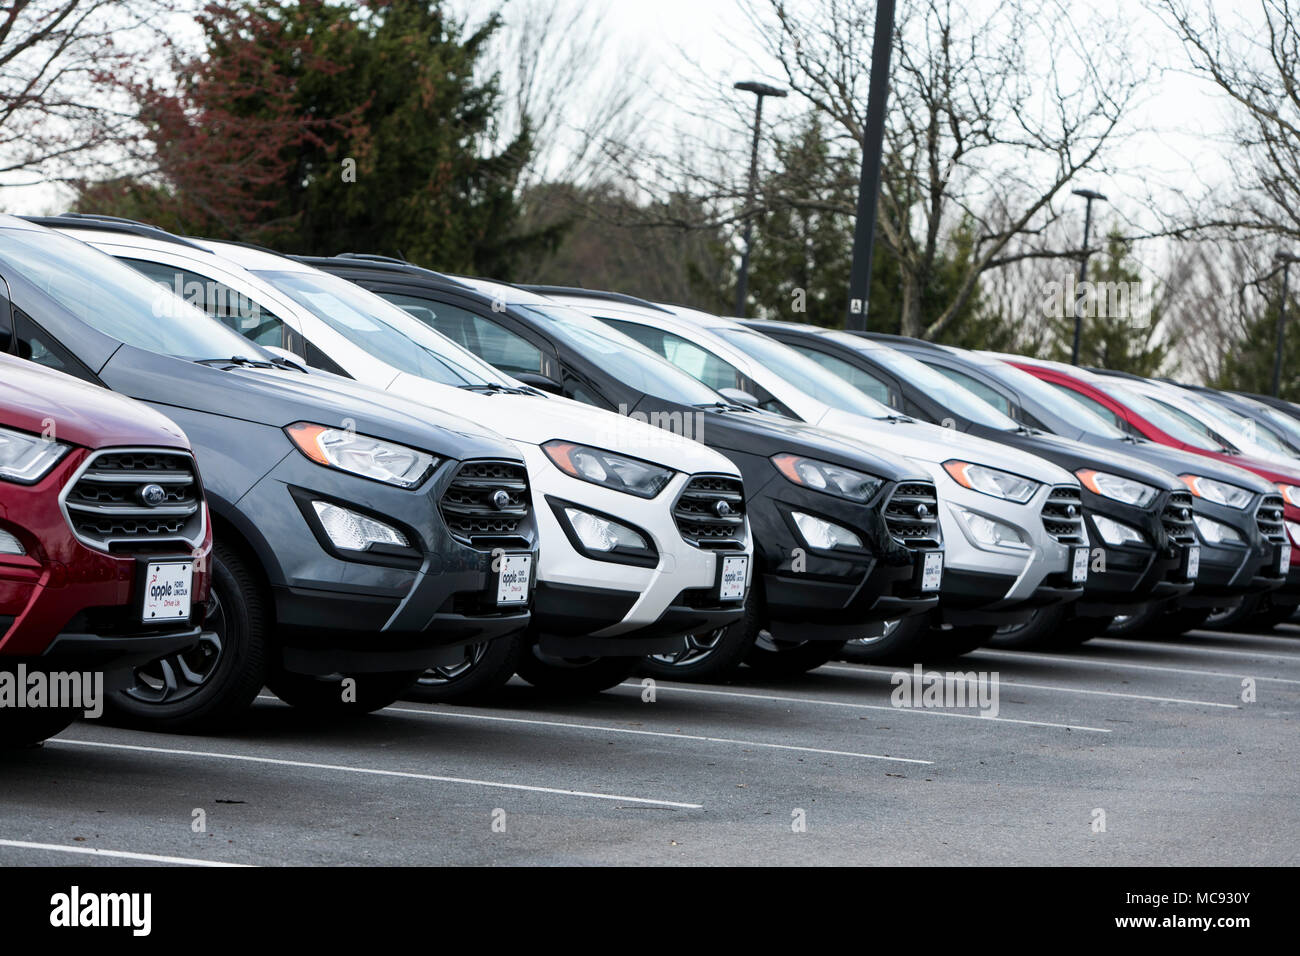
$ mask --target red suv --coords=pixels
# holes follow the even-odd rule
[[[205,651],[201,625],[208,608],[212,534],[197,468],[186,437],[173,422],[139,403],[27,361],[0,355],[0,745],[19,746],[37,742],[64,729],[90,703],[69,703],[54,692],[76,686],[83,699],[92,687],[105,694],[136,684],[135,667],[148,663],[161,684]]]

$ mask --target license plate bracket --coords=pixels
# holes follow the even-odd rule
[[[528,604],[530,596],[533,555],[529,553],[508,552],[495,559],[499,562],[496,578],[496,605],[501,606],[519,606]]]
[[[746,595],[746,583],[748,576],[749,556],[744,554],[725,554],[719,556],[717,593],[719,601],[743,601]]]
[[[141,623],[148,624],[181,621],[187,621],[191,616],[194,568],[194,559],[173,559],[141,562],[142,585],[139,606]]]
[[[1088,577],[1090,551],[1085,546],[1073,549],[1071,557],[1071,580],[1073,584],[1085,584]]]

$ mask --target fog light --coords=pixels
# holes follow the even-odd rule
[[[23,545],[17,538],[7,531],[0,529],[0,554],[19,555],[23,555],[26,553]]]
[[[962,509],[956,509],[971,536],[981,547],[1026,548],[1027,544],[1017,529],[1011,525]]]
[[[812,548],[823,550],[833,550],[837,548],[850,548],[859,549],[863,547],[861,540],[854,532],[841,526],[801,512],[793,512],[792,516],[805,542]]]
[[[1300,523],[1288,520],[1285,523],[1291,539],[1293,543],[1300,545]]]
[[[335,547],[341,550],[364,551],[377,544],[408,547],[408,541],[402,533],[386,524],[359,513],[323,501],[313,501],[313,507],[326,533]]]
[[[564,513],[577,537],[584,547],[592,551],[611,552],[618,548],[644,552],[649,550],[648,544],[640,534],[628,527],[612,520],[570,507],[565,507]]]
[[[1233,527],[1196,514],[1193,519],[1197,530],[1203,540],[1208,544],[1216,545],[1221,544],[1236,544],[1245,543],[1243,538]]]
[[[1103,540],[1107,545],[1116,546],[1131,543],[1141,544],[1145,539],[1139,530],[1128,525],[1101,515],[1093,514],[1092,518]]]

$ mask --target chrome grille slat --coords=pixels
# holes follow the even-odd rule
[[[1174,491],[1171,495],[1161,514],[1161,522],[1168,537],[1179,545],[1191,545],[1197,543],[1192,516],[1194,509],[1191,492]],[[1181,516],[1184,510],[1189,515],[1185,518]]]
[[[1256,520],[1260,533],[1266,538],[1277,543],[1284,543],[1287,541],[1283,516],[1284,512],[1284,502],[1280,495],[1264,495],[1256,509]]]
[[[886,525],[892,536],[908,547],[916,549],[936,547],[941,543],[937,492],[934,485],[926,482],[911,481],[899,484],[894,490],[885,506],[884,515]],[[917,515],[918,506],[924,506],[925,515]]]
[[[205,533],[201,491],[193,457],[186,452],[155,449],[109,449],[93,453],[61,493],[60,502],[65,518],[77,539],[90,548],[109,552],[156,551],[164,545],[187,551],[200,543]],[[146,485],[158,485],[165,495],[156,507],[144,503],[138,494]]]
[[[472,460],[463,463],[443,494],[439,505],[442,516],[453,535],[472,542],[480,538],[516,537],[519,526],[532,510],[526,467],[520,462],[485,460]],[[509,503],[500,509],[491,500],[497,491],[507,492]]]
[[[743,546],[743,530],[745,518],[745,506],[742,482],[737,478],[715,475],[698,475],[691,478],[673,506],[673,517],[683,539],[698,547],[709,549],[723,549]],[[718,502],[725,503],[731,514],[717,514]]]
[[[1056,486],[1051,489],[1041,511],[1041,515],[1045,530],[1060,543],[1070,545],[1085,544],[1087,540],[1084,527],[1081,493],[1078,488],[1066,486]],[[1072,506],[1075,514],[1069,514]]]

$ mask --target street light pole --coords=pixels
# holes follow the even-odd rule
[[[1107,201],[1107,197],[1099,192],[1085,189],[1074,189],[1073,194],[1086,199],[1085,225],[1081,258],[1079,270],[1079,287],[1074,304],[1074,322],[1071,364],[1078,367],[1081,339],[1082,316],[1079,307],[1079,302],[1086,279],[1088,258],[1090,254],[1090,233],[1092,217],[1091,208],[1094,200]]]
[[[863,145],[863,157],[856,211],[856,220],[845,327],[851,330],[865,330],[868,315],[875,226],[880,188],[885,112],[887,99],[896,0],[877,0],[873,47]]]
[[[742,257],[737,286],[735,315],[739,317],[745,316],[752,236],[753,212],[757,189],[758,159],[760,141],[763,99],[768,96],[780,98],[788,95],[785,89],[755,81],[745,81],[734,84],[735,89],[756,94],[755,114],[746,206]]]
[[[1275,253],[1274,260],[1282,264],[1282,292],[1278,310],[1278,315],[1275,338],[1276,342],[1275,358],[1272,376],[1272,387],[1271,394],[1275,397],[1279,397],[1281,367],[1282,363],[1287,301],[1289,288],[1289,268],[1292,263],[1300,260],[1295,255],[1284,252]]]

